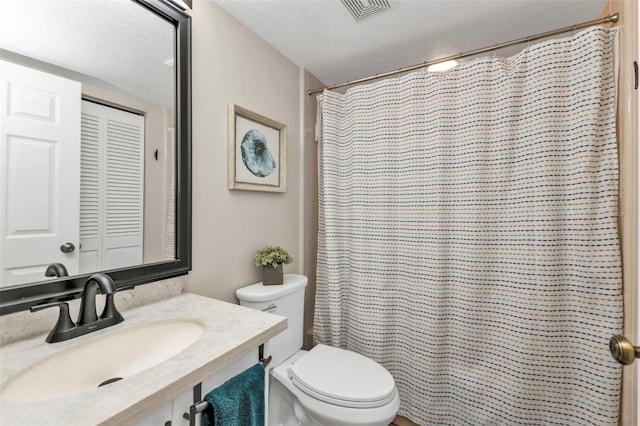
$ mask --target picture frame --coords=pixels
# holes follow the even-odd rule
[[[276,121],[231,103],[228,108],[228,190],[243,190],[286,193],[287,133],[287,126]]]

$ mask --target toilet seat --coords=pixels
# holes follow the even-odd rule
[[[353,408],[375,408],[388,404],[396,397],[395,383],[391,374],[378,363],[368,358],[353,352],[325,345],[317,345],[288,368],[288,375],[295,386],[308,395],[330,404]]]

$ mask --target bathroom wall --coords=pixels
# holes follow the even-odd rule
[[[189,291],[222,300],[236,303],[235,289],[262,280],[261,271],[253,262],[256,251],[264,245],[281,245],[295,257],[294,263],[285,266],[285,273],[302,273],[304,265],[304,251],[300,239],[303,175],[303,163],[301,155],[301,110],[300,105],[301,73],[298,67],[220,8],[210,0],[195,0],[192,8],[193,48],[193,269],[189,276]],[[275,120],[288,126],[287,193],[268,193],[227,189],[227,108],[229,104],[235,104]]]

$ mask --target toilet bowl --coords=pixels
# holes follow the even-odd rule
[[[286,316],[288,321],[288,328],[265,344],[265,354],[273,357],[270,365],[268,411],[268,425],[273,426],[292,426],[296,425],[323,426],[387,426],[394,418],[399,408],[400,402],[394,380],[390,373],[378,363],[366,357],[351,351],[319,344],[309,351],[302,350],[302,323],[304,316],[304,291],[308,279],[300,275],[287,274],[283,286],[265,286],[260,283],[239,289],[236,293],[241,305]]]
[[[270,425],[284,425],[282,418],[287,416],[287,411],[278,400],[285,392],[293,395],[293,411],[299,424],[308,425],[341,425],[386,426],[395,418],[400,403],[395,384],[391,376],[383,367],[369,359],[348,351],[327,346],[320,345],[315,347],[309,352],[301,350],[285,361],[271,370],[270,402]],[[332,351],[327,360],[318,362],[315,357],[326,355],[328,349]],[[363,365],[359,367],[350,361],[363,361]],[[345,364],[335,364],[344,358]],[[300,405],[296,414],[296,403]],[[354,355],[363,359],[356,360]]]

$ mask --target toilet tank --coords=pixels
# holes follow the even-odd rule
[[[236,293],[241,305],[247,307],[287,317],[287,329],[270,339],[265,345],[265,356],[273,356],[270,367],[278,365],[302,348],[303,342],[303,333],[305,290],[308,280],[306,276],[293,274],[285,274],[283,285],[263,285],[262,282],[238,289]]]

